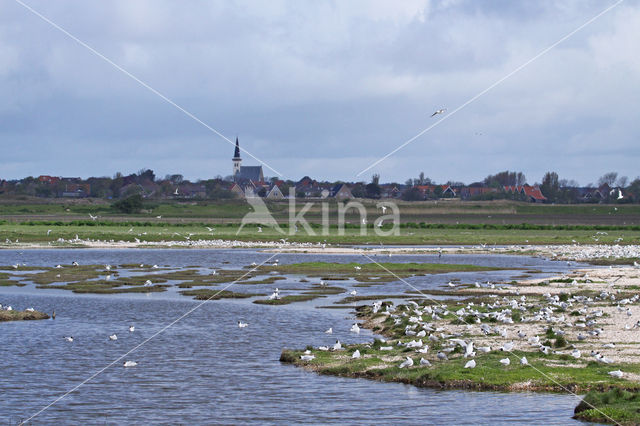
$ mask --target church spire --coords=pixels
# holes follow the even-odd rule
[[[233,174],[234,178],[239,172],[240,174],[242,160],[240,156],[240,151],[238,137],[236,137],[236,142],[235,146],[234,157],[232,158],[233,170]]]
[[[238,137],[236,137],[235,149],[234,154],[234,159],[239,158],[240,158],[240,153]]]

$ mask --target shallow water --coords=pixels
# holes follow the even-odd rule
[[[22,309],[32,306],[47,313],[56,310],[57,320],[0,324],[0,356],[5,367],[0,377],[0,423],[11,423],[29,417],[114,361],[112,366],[34,418],[35,424],[134,423],[335,423],[366,424],[374,423],[483,424],[531,423],[564,424],[573,422],[570,418],[578,399],[570,395],[452,391],[439,391],[398,384],[321,376],[278,362],[281,349],[333,343],[337,338],[344,342],[368,341],[373,337],[364,329],[359,336],[348,332],[354,316],[347,310],[315,309],[312,302],[277,307],[251,304],[248,300],[222,300],[203,303],[172,293],[117,295],[77,295],[63,291],[38,290],[28,287],[0,287],[0,302]],[[54,265],[58,263],[104,264],[141,263],[173,266],[240,267],[269,258],[273,254],[247,250],[76,250],[0,251],[0,266],[24,261],[27,265]],[[549,273],[566,271],[566,263],[511,256],[449,256],[439,259],[435,256],[394,256],[390,261],[433,261],[533,268]],[[281,263],[305,261],[364,262],[363,256],[278,254]],[[521,274],[521,271],[491,273],[451,274],[466,280],[497,280],[499,275]],[[420,277],[423,287],[441,286],[449,277]],[[122,368],[123,360],[135,360],[140,364],[133,368]],[[194,311],[161,333],[154,335],[195,307]],[[239,318],[251,324],[243,330],[236,327]],[[379,288],[358,288],[358,292],[379,292]],[[335,334],[329,337],[322,332],[332,326]],[[73,334],[74,342],[68,343],[61,337]],[[130,354],[118,358],[147,340],[151,339]],[[117,333],[118,341],[109,341],[107,335]],[[126,330],[131,323],[137,327],[133,334]],[[387,286],[406,286],[398,282]]]

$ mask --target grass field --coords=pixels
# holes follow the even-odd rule
[[[108,201],[94,199],[41,201],[31,200],[0,200],[0,241],[45,243],[74,238],[113,241],[179,241],[216,239],[254,241],[275,241],[283,239],[293,242],[302,242],[340,244],[433,244],[438,245],[457,244],[533,244],[610,243],[633,244],[640,243],[640,205],[538,205],[506,201],[484,202],[461,202],[456,200],[433,202],[397,202],[402,226],[398,235],[378,236],[372,227],[374,220],[382,215],[376,200],[360,200],[366,208],[368,227],[365,235],[360,235],[360,217],[352,208],[345,216],[347,227],[342,235],[336,226],[338,203],[329,200],[329,223],[333,224],[325,234],[322,227],[322,207],[319,201],[296,200],[296,208],[299,212],[307,202],[312,204],[303,216],[312,226],[313,232],[308,234],[300,224],[300,232],[292,235],[287,227],[289,201],[267,202],[270,212],[283,226],[283,233],[264,226],[260,233],[255,226],[244,227],[238,234],[238,224],[243,216],[253,210],[244,200],[220,201],[150,203],[148,209],[138,214],[126,215],[115,212]],[[525,229],[521,224],[531,224],[543,229]],[[89,218],[89,214],[100,217],[94,222]]]
[[[377,236],[372,229],[367,229],[367,235],[360,235],[360,228],[344,229],[344,235],[340,235],[337,227],[331,227],[328,235],[323,235],[321,227],[314,229],[315,235],[308,234],[302,230],[294,235],[284,234],[265,226],[262,232],[257,232],[257,227],[245,227],[238,234],[239,226],[214,226],[210,232],[204,225],[171,224],[144,226],[120,225],[100,226],[34,225],[23,225],[10,222],[0,225],[0,242],[4,242],[8,239],[12,242],[54,243],[60,238],[67,240],[76,238],[109,241],[190,241],[215,239],[249,241],[276,241],[284,239],[290,242],[309,242],[313,243],[386,245],[393,244],[419,245],[424,244],[444,245],[481,244],[496,245],[515,244],[559,244],[586,243],[613,244],[617,239],[622,238],[621,244],[640,244],[640,230],[610,230],[603,234],[595,234],[599,231],[588,229],[568,230],[546,229],[541,230],[529,229],[439,229],[403,228],[399,230],[400,235]]]
[[[477,202],[463,202],[456,200],[413,202],[393,200],[400,210],[401,222],[454,223],[483,223],[506,224],[520,223],[545,224],[626,225],[640,225],[640,205],[603,205],[591,204],[569,205],[546,205],[507,201]],[[193,221],[212,223],[237,222],[252,209],[244,200],[211,201],[182,201],[150,202],[140,214],[124,215],[114,210],[109,200],[95,199],[63,200],[31,199],[0,199],[0,219],[8,219],[16,221],[29,220],[67,220],[87,219],[89,214],[116,221],[145,220],[175,223],[187,223]],[[299,212],[307,203],[311,204],[304,216],[308,221],[318,223],[322,220],[322,202],[318,200],[295,200],[295,208]],[[289,219],[289,200],[277,201],[267,201],[267,206],[272,215],[279,221],[283,222]],[[381,200],[357,200],[365,207],[370,223],[383,213],[377,205]],[[328,207],[330,223],[336,222],[338,205],[335,200],[325,201]],[[352,209],[346,212],[347,220],[358,224],[359,218],[356,211]]]

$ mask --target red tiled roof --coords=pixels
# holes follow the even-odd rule
[[[523,188],[525,194],[530,197],[536,200],[546,200],[546,199],[540,190],[538,186],[534,187],[527,185],[526,184]]]

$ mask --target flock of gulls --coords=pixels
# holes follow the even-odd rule
[[[540,295],[515,295],[501,297],[497,294],[487,293],[492,302],[467,302],[466,306],[451,308],[446,304],[419,304],[413,301],[397,306],[376,301],[372,306],[372,311],[393,319],[395,326],[405,325],[403,337],[391,340],[379,339],[379,351],[391,351],[395,348],[409,348],[419,360],[419,367],[429,367],[434,362],[449,360],[451,356],[460,356],[464,361],[460,368],[473,369],[480,364],[475,355],[493,352],[504,352],[506,356],[498,361],[505,367],[511,365],[514,350],[531,352],[538,351],[544,355],[568,355],[576,360],[587,358],[602,364],[611,364],[615,361],[604,353],[615,351],[622,343],[602,340],[606,327],[618,328],[627,332],[640,331],[640,321],[636,318],[638,311],[630,309],[640,301],[640,294],[629,297],[617,297],[621,290],[613,288],[615,280],[611,280],[599,294],[593,296],[545,293]],[[574,342],[560,348],[552,347],[547,332],[555,337]],[[346,349],[339,340],[334,345],[317,347],[322,351],[341,351]],[[580,280],[574,280],[563,285],[575,287],[592,281],[586,273]],[[407,356],[397,366],[401,368],[414,368],[414,358]],[[309,349],[299,359],[307,362],[316,358]],[[623,378],[626,374],[618,369],[608,372],[612,377]],[[628,319],[624,324],[611,323],[614,316]],[[522,367],[530,365],[525,356],[516,359]],[[640,267],[638,263],[627,269],[632,277]],[[360,326],[354,323],[349,331],[360,333]],[[361,358],[361,352],[356,349],[351,358]],[[430,345],[439,347],[435,354],[430,349]],[[330,334],[334,331],[330,328],[325,333]],[[452,316],[458,320],[452,323]]]

